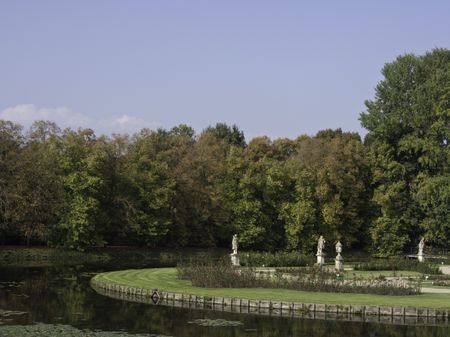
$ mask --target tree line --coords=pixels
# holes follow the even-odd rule
[[[340,240],[349,249],[368,249],[379,257],[398,254],[416,245],[420,236],[424,236],[429,244],[436,247],[448,247],[450,236],[450,155],[449,146],[450,124],[450,50],[436,49],[424,55],[403,54],[383,68],[383,79],[375,88],[375,98],[366,102],[367,109],[359,119],[368,132],[363,142],[359,134],[338,130],[323,130],[312,136],[302,135],[295,139],[275,139],[256,137],[247,143],[239,127],[218,123],[197,134],[190,126],[180,125],[170,129],[142,130],[133,135],[96,135],[92,129],[61,129],[53,122],[37,121],[27,130],[10,121],[0,120],[0,240],[2,244],[41,244],[79,249],[108,245],[130,245],[160,247],[214,247],[229,246],[232,234],[239,233],[241,248],[256,250],[297,250],[311,254],[320,234],[330,243]]]

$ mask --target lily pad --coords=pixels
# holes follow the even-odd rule
[[[81,330],[73,326],[57,324],[43,324],[39,323],[34,325],[6,325],[0,326],[0,336],[5,337],[169,337],[171,336],[166,336],[154,334],[132,334],[121,331],[105,331],[85,329]]]

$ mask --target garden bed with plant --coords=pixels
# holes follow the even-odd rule
[[[388,279],[384,277],[362,277],[344,278],[344,274],[338,274],[326,267],[311,266],[313,267],[275,269],[276,272],[264,273],[253,268],[233,268],[228,261],[225,259],[217,261],[209,260],[195,261],[179,264],[177,268],[178,278],[191,281],[192,286],[208,288],[261,288],[284,289],[318,292],[349,293],[354,293],[388,295],[414,295],[420,293],[421,279]]]
[[[421,263],[416,260],[400,259],[376,259],[354,264],[353,269],[357,271],[410,271],[425,274],[438,275],[443,273],[439,270],[439,265],[435,263]]]

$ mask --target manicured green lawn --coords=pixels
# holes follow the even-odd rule
[[[116,271],[98,274],[94,277],[100,281],[148,289],[158,289],[161,291],[165,291],[208,296],[229,297],[267,300],[271,299],[276,300],[311,303],[343,304],[362,305],[393,306],[416,307],[443,308],[450,308],[450,294],[427,294],[404,296],[393,296],[358,294],[326,293],[320,292],[309,292],[281,289],[249,288],[203,288],[193,287],[189,281],[181,280],[176,279],[176,268],[162,268],[158,269],[144,269]]]
[[[388,271],[345,271],[344,276],[346,279],[355,278],[355,277],[360,278],[367,278],[383,276],[388,277],[394,276],[399,277],[401,276],[406,277],[417,277],[422,275],[421,273],[412,271],[392,271],[386,270]]]

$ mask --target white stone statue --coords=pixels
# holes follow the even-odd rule
[[[336,252],[338,255],[342,252],[342,245],[339,240],[338,242],[337,240],[336,246],[335,244]]]
[[[418,254],[421,255],[421,254],[423,255],[424,246],[425,246],[424,238],[422,237],[420,241],[418,246],[419,250]]]
[[[232,240],[232,252],[233,254],[237,254],[238,248],[238,238],[237,234],[234,234]]]
[[[325,240],[322,235],[321,235],[318,240],[317,251],[317,255],[323,255],[323,251],[325,244],[326,241]]]
[[[335,247],[337,255],[335,259],[335,269],[336,273],[340,273],[344,271],[343,263],[343,259],[341,255],[342,250],[342,246],[344,246],[339,242],[341,241],[337,241]]]
[[[424,248],[425,244],[424,237],[422,237],[420,241],[418,246],[419,250],[417,255],[418,257],[418,261],[420,262],[424,262],[425,258],[424,257]]]
[[[232,253],[230,254],[232,266],[240,266],[240,262],[238,252],[238,238],[237,234],[234,234],[232,240]]]
[[[316,253],[317,259],[317,264],[319,265],[323,265],[325,262],[325,258],[323,250],[325,245],[325,238],[324,240],[323,236],[320,236],[318,241],[317,250],[317,255]]]

